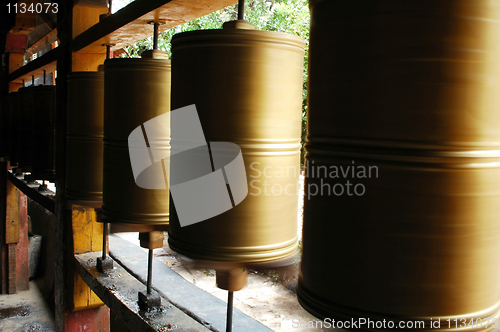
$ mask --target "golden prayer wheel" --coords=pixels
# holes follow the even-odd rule
[[[248,194],[243,201],[229,210],[207,220],[181,227],[175,206],[175,192],[172,193],[169,245],[173,250],[195,259],[236,263],[272,263],[289,257],[297,251],[298,179],[300,168],[300,148],[303,62],[305,44],[301,38],[289,34],[256,30],[249,22],[227,22],[223,29],[186,32],[174,36],[172,40],[172,111],[195,103],[206,140],[210,143],[215,141],[235,143],[240,147],[243,157],[248,185]],[[244,25],[244,29],[232,28]]]
[[[18,111],[15,112],[17,127],[17,154],[18,160],[17,160],[19,167],[23,169],[24,172],[31,171],[33,158],[32,150],[33,138],[33,113],[35,106],[33,102],[33,93],[34,87],[32,86],[20,88],[18,91]]]
[[[0,146],[0,156],[4,161],[8,160],[9,156],[9,139],[11,127],[10,124],[10,96],[5,94],[0,101],[0,119],[1,125],[0,141],[1,139]]]
[[[8,141],[9,158],[10,164],[17,164],[18,156],[18,141],[17,137],[18,127],[17,123],[19,118],[17,114],[19,110],[19,92],[12,92],[8,94],[7,103],[8,101],[9,125],[10,129],[9,134]]]
[[[33,88],[32,92],[33,104],[33,136],[32,151],[33,155],[32,160],[32,174],[35,180],[47,180],[53,182],[55,181],[55,121],[56,99],[56,87],[48,85],[41,85]]]
[[[103,213],[104,221],[112,223],[160,225],[169,225],[169,189],[149,189],[140,187],[136,184],[131,163],[131,158],[137,161],[138,146],[154,145],[158,149],[169,150],[170,124],[165,122],[162,131],[157,132],[155,136],[141,137],[141,142],[131,141],[129,147],[129,135],[146,122],[170,111],[170,93],[171,71],[170,61],[165,53],[158,51],[148,52],[147,58],[143,53],[143,58],[117,58],[106,60],[105,65],[104,155],[103,178]],[[164,163],[155,163],[153,167],[161,172],[165,172]],[[145,155],[143,162],[152,165],[149,155]]]
[[[104,94],[104,71],[99,72],[74,72],[68,75],[67,133],[66,186],[66,194],[68,199],[74,201],[93,202],[102,206],[103,158]]]
[[[303,307],[318,317],[366,323],[356,327],[368,330],[383,330],[393,327],[428,331],[438,329],[467,331],[486,330],[497,327],[500,307],[500,122],[500,75],[498,32],[500,21],[500,2],[450,0],[442,1],[318,1],[311,1],[309,96],[302,260],[298,288],[298,298]]]

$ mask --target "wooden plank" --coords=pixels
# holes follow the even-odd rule
[[[104,229],[103,227],[104,223],[96,221],[98,220],[97,212],[94,208],[91,216],[93,225],[91,239],[92,237],[92,246],[93,250],[91,251],[102,251],[103,249],[103,233]],[[107,244],[108,250],[109,248],[109,240]]]
[[[78,34],[74,39],[73,50],[80,53],[105,54],[106,50],[103,44],[114,44],[112,50],[120,49],[152,35],[153,28],[147,22],[157,20],[164,20],[165,24],[160,26],[159,31],[161,32],[181,24],[185,23],[223,8],[237,2],[234,0],[136,0],[118,12],[106,18],[88,29],[75,28]],[[56,70],[56,63],[61,54],[59,48],[56,48],[7,75],[9,82],[19,84],[31,80],[32,75],[36,78],[43,76],[44,69],[48,73]],[[85,70],[95,70],[95,64],[86,65]],[[87,25],[94,21],[90,20],[83,21]],[[16,91],[18,87],[10,90]]]
[[[8,68],[9,76],[7,77],[10,77],[10,73],[15,72],[21,68],[22,68],[24,62],[23,58],[23,54],[11,53],[9,53],[7,58],[8,60]],[[20,82],[10,82],[9,85],[9,92],[13,92],[18,90],[21,86]]]
[[[21,54],[21,58],[22,58],[22,54],[26,53],[25,52],[27,41],[27,35],[20,35],[9,33],[6,36],[5,51],[3,52],[8,53],[17,53]]]
[[[28,230],[27,196],[21,192],[19,192],[19,200],[18,204],[19,208],[19,240],[16,246],[16,283],[17,291],[29,290],[29,253]]]
[[[78,35],[85,31],[99,22],[100,15],[108,12],[108,7],[101,7],[87,6],[78,4],[73,7],[73,23],[72,36],[73,38]]]
[[[22,83],[22,80],[27,81],[31,80],[33,74],[37,78],[43,76],[44,69],[47,73],[56,70],[57,60],[59,58],[61,51],[58,47],[46,53],[42,56],[30,62],[16,70],[12,72],[8,75],[8,80],[12,83]]]
[[[67,76],[71,71],[71,53],[72,19],[73,1],[66,1],[69,5],[61,7],[57,14],[58,30],[60,45],[50,52],[57,50],[60,54],[57,60],[57,69],[56,112],[55,121],[57,130],[56,135],[56,167],[57,171],[56,182],[57,193],[56,198],[56,203],[55,246],[55,267],[54,304],[55,328],[56,332],[62,332],[69,331],[67,325],[70,321],[77,320],[80,316],[75,313],[68,312],[72,302],[74,277],[72,243],[71,211],[67,207],[65,196],[66,152],[67,97]]]
[[[86,206],[70,204],[71,216],[67,223],[71,225],[72,235],[73,253],[93,252],[102,250],[102,224],[96,222],[96,212],[94,208]],[[73,278],[73,292],[69,291],[67,295],[72,295],[69,300],[72,305],[70,307],[72,312],[65,315],[64,321],[66,326],[70,320],[71,321],[82,313],[93,312],[94,308],[99,306],[103,306],[103,302],[97,297],[76,272],[73,261],[67,265],[64,274],[67,278]],[[107,13],[107,7],[98,6],[94,7],[77,4],[72,8],[71,15],[71,32],[69,35],[73,37],[79,34],[98,22],[101,14]],[[69,57],[68,71],[62,74],[63,80],[69,71],[96,71],[98,66],[104,62],[105,58],[105,54],[92,54],[88,52],[81,52],[77,53],[69,52],[65,55]],[[107,316],[108,326],[103,328],[98,331],[109,331],[109,309]],[[61,115],[66,116],[66,105],[59,109]],[[63,82],[62,89],[66,89],[66,82]],[[73,328],[82,328],[77,323]],[[60,195],[64,195],[64,190],[61,192],[57,191]],[[85,323],[78,318],[79,324]],[[60,145],[64,145],[64,141],[60,141]],[[61,136],[60,139],[64,140],[65,136]],[[60,160],[59,165],[65,162]],[[90,254],[96,258],[98,255]],[[62,147],[61,151],[66,151]],[[65,181],[59,181],[60,184]],[[98,320],[102,318],[96,317]]]
[[[70,332],[77,331],[96,331],[100,332],[109,331],[110,322],[109,313],[109,308],[105,307],[100,307],[92,309],[76,312],[65,316],[66,318],[64,322],[64,331]]]
[[[104,273],[99,273],[95,266],[95,260],[93,254],[83,254],[75,255],[76,268],[79,274],[104,302],[132,331],[140,331],[149,332],[158,331],[161,327],[165,331],[173,330],[199,332],[206,332],[210,331],[207,327],[196,321],[181,310],[174,306],[165,298],[162,299],[162,308],[149,313],[140,310],[137,302],[138,296],[138,291],[146,291],[146,286],[129,274],[125,269],[114,261],[114,269]]]
[[[27,202],[27,197],[21,192],[9,181],[7,181],[6,213],[5,242],[8,246],[7,250],[8,278],[8,293],[11,294],[23,290],[29,290],[29,261],[28,238],[28,225]]]
[[[102,251],[103,224],[97,222],[95,208],[71,204],[72,211],[73,243],[74,253],[80,253]],[[79,311],[104,305],[103,303],[85,283],[80,276],[76,275],[73,290],[73,304],[72,311]],[[94,254],[96,259],[98,254]]]
[[[87,217],[87,211],[83,206],[73,205],[71,211],[72,209],[72,217],[73,239],[73,249],[74,253],[82,253],[91,251],[90,249],[91,245],[92,225],[89,221]]]
[[[8,292],[8,245],[4,244],[1,247],[1,259],[2,263],[1,270],[1,276],[2,280],[1,291],[2,294],[7,294]]]
[[[89,53],[105,53],[105,48],[102,47],[103,44],[116,44],[111,48],[114,50],[122,48],[143,39],[153,35],[153,26],[148,24],[149,21],[164,20],[165,24],[159,27],[160,32],[167,30],[175,26],[185,23],[223,8],[238,1],[233,0],[136,0],[116,13],[108,17],[84,32],[74,38],[74,51],[83,51]]]
[[[7,293],[7,279],[8,271],[7,258],[7,246],[5,243],[5,228],[0,226],[0,275],[1,287],[0,291],[3,295]],[[0,161],[0,197],[3,197],[0,200],[0,225],[4,225],[6,220],[7,198],[7,178],[6,174],[7,172],[8,162],[4,161]]]
[[[56,46],[54,45],[56,40],[57,40],[57,28],[55,28],[42,37],[37,41],[27,48],[25,54],[26,57],[30,57],[35,53],[39,52],[40,50],[44,49],[50,45],[52,46],[51,49],[55,48]],[[50,42],[53,41],[55,42]]]
[[[11,92],[15,92],[19,90],[22,86],[22,84],[20,83],[11,83],[13,82],[9,83],[9,88],[8,92],[10,93]]]
[[[24,54],[14,53],[9,53],[9,58],[8,56],[9,62],[8,60],[9,68],[8,66],[9,73],[15,72],[17,70],[22,67],[24,62],[23,55]]]
[[[77,274],[74,286],[74,298],[73,303],[74,307],[72,309],[73,312],[89,309],[102,306],[104,304],[87,285],[83,279]]]
[[[8,183],[10,183],[16,187],[22,192],[36,202],[41,205],[50,212],[55,213],[55,202],[54,197],[51,193],[47,191],[42,194],[38,189],[39,185],[35,183],[31,184],[26,183],[24,180],[18,178],[13,174],[11,172],[7,172]]]
[[[30,33],[36,26],[36,18],[37,14],[35,13],[31,13],[27,12],[22,14],[20,13],[16,14],[15,25],[12,27],[11,32],[15,34],[26,35]],[[27,8],[29,8],[29,4],[27,4]]]
[[[19,192],[15,186],[9,181],[7,184],[7,206],[5,226],[6,231],[5,236],[5,244],[15,244],[19,242]]]
[[[73,231],[74,253],[80,253],[96,251],[102,251],[102,240],[103,232],[102,223],[98,223],[96,220],[96,213],[95,208],[72,204],[72,223]]]
[[[226,324],[225,315],[227,306],[225,302],[206,292],[188,281],[172,270],[165,264],[153,258],[153,289],[157,291],[160,295],[167,297],[171,303],[197,320],[203,322],[213,330],[218,331],[225,331]],[[110,255],[116,263],[125,267],[127,271],[138,279],[144,282],[147,280],[148,267],[147,260],[149,254],[140,247],[129,242],[115,235],[110,235],[109,239],[110,249]],[[272,330],[256,320],[248,316],[234,307],[233,312],[233,331],[240,331],[265,332],[272,332]]]
[[[7,273],[8,271],[7,284],[8,294],[15,294],[17,293],[16,270],[16,244],[8,244],[7,247],[7,254],[8,268]]]
[[[106,54],[94,54],[77,52],[72,54],[72,66],[73,71],[97,71],[99,65],[103,64],[106,58]]]

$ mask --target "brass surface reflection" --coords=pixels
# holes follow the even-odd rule
[[[93,202],[100,207],[102,200],[103,161],[104,103],[104,72],[74,72],[68,75],[67,135],[66,176],[66,194],[68,199],[72,201]]]
[[[249,29],[236,29],[227,24],[224,29],[186,32],[174,36],[172,42],[172,110],[193,104],[196,105],[206,140],[237,143],[242,152],[249,186],[248,195],[242,202],[226,212],[210,219],[188,226],[180,227],[175,207],[171,205],[171,216],[169,242],[171,248],[192,258],[203,260],[236,263],[271,262],[286,258],[295,253],[297,248],[298,185],[301,125],[302,82],[304,43],[301,38],[287,34]]]
[[[440,329],[467,331],[489,330],[495,327],[487,319],[498,319],[500,307],[500,90],[500,44],[497,39],[500,23],[500,3],[493,1],[324,1],[311,1],[312,18],[310,35],[308,124],[302,258],[298,289],[299,302],[316,317],[346,320],[363,318],[375,321],[423,321],[422,331],[438,329],[432,322],[440,319]],[[359,183],[358,192],[341,193],[339,185],[345,186],[349,182],[353,191]],[[364,330],[384,330],[379,326],[363,325]],[[371,168],[371,177],[361,171]],[[345,173],[336,173],[334,169],[344,169]]]
[[[103,213],[104,221],[112,223],[124,223],[158,225],[169,224],[169,190],[139,188],[134,181],[128,147],[128,137],[132,131],[145,122],[160,115],[170,111],[170,86],[171,78],[170,61],[156,51],[151,53],[149,57],[127,59],[123,58],[108,59],[105,64],[104,158],[103,187]],[[149,138],[150,142],[168,149],[170,137],[170,125],[166,124],[162,133],[158,133],[158,137]]]

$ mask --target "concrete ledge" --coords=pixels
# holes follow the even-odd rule
[[[225,302],[193,285],[160,261],[154,259],[153,264],[153,288],[166,298],[174,305],[202,324],[208,327],[211,331],[222,332],[226,332],[226,314],[227,306]],[[109,235],[109,241],[110,255],[133,275],[144,283],[147,278],[147,253],[138,246],[131,243],[115,235]],[[235,308],[234,307],[233,318],[233,331],[272,332],[269,328]]]

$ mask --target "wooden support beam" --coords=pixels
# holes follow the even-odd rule
[[[77,205],[72,205],[72,218],[73,238],[74,254],[90,252],[101,251],[103,244],[102,238],[103,234],[103,224],[96,221],[96,212],[94,208]],[[104,304],[87,285],[80,276],[75,274],[75,278],[73,286],[73,311],[77,311],[84,310],[95,307],[101,306]]]
[[[100,307],[92,309],[78,312],[67,315],[64,324],[64,331],[72,332],[73,331],[97,331],[102,332],[109,331],[110,322],[109,309],[108,307]]]
[[[54,289],[55,305],[55,332],[70,331],[66,328],[68,321],[79,318],[69,313],[68,302],[74,303],[68,298],[74,294],[67,290],[72,288],[73,274],[70,268],[73,254],[71,218],[71,212],[67,208],[65,197],[66,140],[67,106],[67,76],[71,69],[71,41],[73,0],[68,2],[58,1],[59,9],[57,14],[58,28],[58,34],[61,44],[50,52],[58,52],[57,67],[58,79],[56,93],[56,112],[55,121],[57,129],[56,134],[56,168],[57,169],[56,184],[57,191],[56,196],[55,252],[55,285]]]
[[[116,50],[125,47],[145,38],[152,36],[153,32],[153,28],[147,22],[161,19],[166,21],[165,24],[159,27],[160,32],[164,31],[173,27],[193,20],[197,18],[211,13],[237,2],[236,0],[136,0],[125,7],[116,13],[106,18],[94,26],[78,35],[75,39],[73,47],[75,51],[80,51],[99,53],[105,53],[100,46],[104,43],[110,43],[115,44],[111,50]]]
[[[67,76],[71,71],[82,70],[97,70],[97,64],[103,63],[104,59],[92,55],[78,56],[71,51],[72,38],[77,31],[84,31],[97,22],[101,13],[106,13],[107,9],[68,4],[73,2],[60,3],[61,10],[58,14],[58,32],[60,39],[60,55],[57,60],[57,67],[58,75],[57,86],[56,125],[59,130],[56,136],[56,149],[61,152],[57,154],[56,164],[58,171],[56,182],[57,189],[56,206],[57,217],[56,238],[56,289],[55,293],[56,301],[56,332],[87,330],[109,332],[109,311],[78,275],[75,268],[74,256],[76,252],[102,251],[102,225],[96,222],[95,210],[89,207],[69,205],[65,198],[66,147],[67,91]]]
[[[15,53],[24,54],[26,49],[27,43],[27,35],[20,35],[9,33],[6,36],[5,53]]]
[[[5,227],[6,231],[5,236],[5,244],[15,244],[19,242],[19,190],[9,181],[7,184],[7,201],[6,222]]]
[[[9,74],[13,72],[19,68],[23,66],[24,61],[23,54],[15,53],[8,53],[7,56],[8,66],[8,70]],[[17,83],[11,82],[10,81],[9,86],[9,92],[13,92],[18,90],[23,85],[18,82]]]
[[[76,265],[80,275],[101,297],[110,308],[113,308],[113,313],[118,316],[125,326],[131,331],[152,332],[164,330],[167,331],[171,328],[163,329],[158,329],[162,327],[176,326],[173,331],[179,330],[197,332],[209,332],[208,328],[211,324],[204,319],[200,322],[192,318],[190,311],[180,309],[170,304],[166,298],[162,298],[162,307],[154,315],[148,314],[141,310],[137,304],[137,295],[139,291],[144,291],[146,286],[128,272],[125,268],[114,262],[114,268],[105,274],[99,272],[91,261],[92,257],[90,254],[80,254],[75,256]],[[254,330],[252,326],[246,331],[265,332],[261,330]]]
[[[5,222],[5,233],[4,242],[6,245],[7,252],[6,259],[7,272],[6,279],[6,288],[8,294],[13,294],[17,293],[16,272],[16,245],[19,240],[19,193],[16,187],[9,182],[7,182],[7,196],[6,194],[7,208]]]
[[[18,69],[13,72],[9,72],[8,80],[12,83],[21,83],[23,79],[26,81],[31,79],[32,75],[37,78],[43,75],[43,70],[46,70],[46,72],[51,72],[56,70],[57,60],[61,58],[62,54],[62,49],[58,47],[48,52],[41,57],[34,60],[28,63],[24,66]]]
[[[7,250],[8,252],[7,246],[5,242],[5,226],[7,218],[7,173],[8,163],[4,161],[0,161],[0,197],[3,199],[0,199],[0,282],[0,292],[3,294],[7,293],[7,289],[8,285],[7,281],[8,277],[8,269],[7,262],[8,262],[7,255],[8,257]]]
[[[73,38],[85,31],[99,22],[99,18],[101,14],[106,14],[108,11],[106,7],[92,7],[80,5],[76,5],[73,9]],[[73,71],[97,71],[98,66],[104,63],[105,59],[105,54],[102,53],[74,52],[72,56]],[[101,46],[104,51],[106,46]]]
[[[16,177],[14,174],[7,172],[7,178],[8,182],[10,182],[18,189],[27,196],[42,206],[51,213],[55,213],[55,203],[53,197],[47,192],[41,192],[38,190],[39,184],[33,183],[28,183]]]
[[[72,54],[73,60],[72,59],[73,67],[73,71],[97,71],[99,65],[103,64],[106,58],[106,54],[96,54],[76,52]],[[102,47],[105,49],[105,46]]]
[[[74,254],[89,252],[101,251],[102,249],[103,224],[96,221],[96,212],[94,208],[82,206],[83,205],[72,205],[72,219],[74,250]]]
[[[27,197],[8,180],[6,183],[6,203],[5,226],[4,238],[2,242],[6,244],[6,282],[5,287],[8,294],[13,294],[19,291],[29,289],[29,268],[28,237]]]
[[[100,15],[108,13],[107,7],[94,7],[77,4],[73,9],[73,28],[72,32],[73,38],[85,31],[99,22]],[[72,71],[97,71],[98,66],[104,63],[106,57],[104,52],[97,53],[81,52],[72,53]],[[102,46],[102,50],[105,50],[105,46]]]
[[[17,273],[16,286],[18,291],[29,290],[29,251],[28,228],[27,198],[25,194],[19,191],[18,193],[19,197],[18,205],[19,207],[19,226],[18,230],[19,234],[19,240],[16,246],[16,275]]]
[[[78,4],[73,7],[73,22],[72,37],[74,38],[99,22],[101,14],[106,14],[108,11],[107,7],[101,7],[87,6]]]
[[[18,13],[16,16],[15,25],[11,30],[12,33],[26,35],[30,33],[36,26],[36,14],[22,14]]]
[[[7,271],[8,275],[7,280],[7,293],[10,294],[15,294],[17,293],[16,272],[16,244],[7,244],[7,264],[8,268]]]

